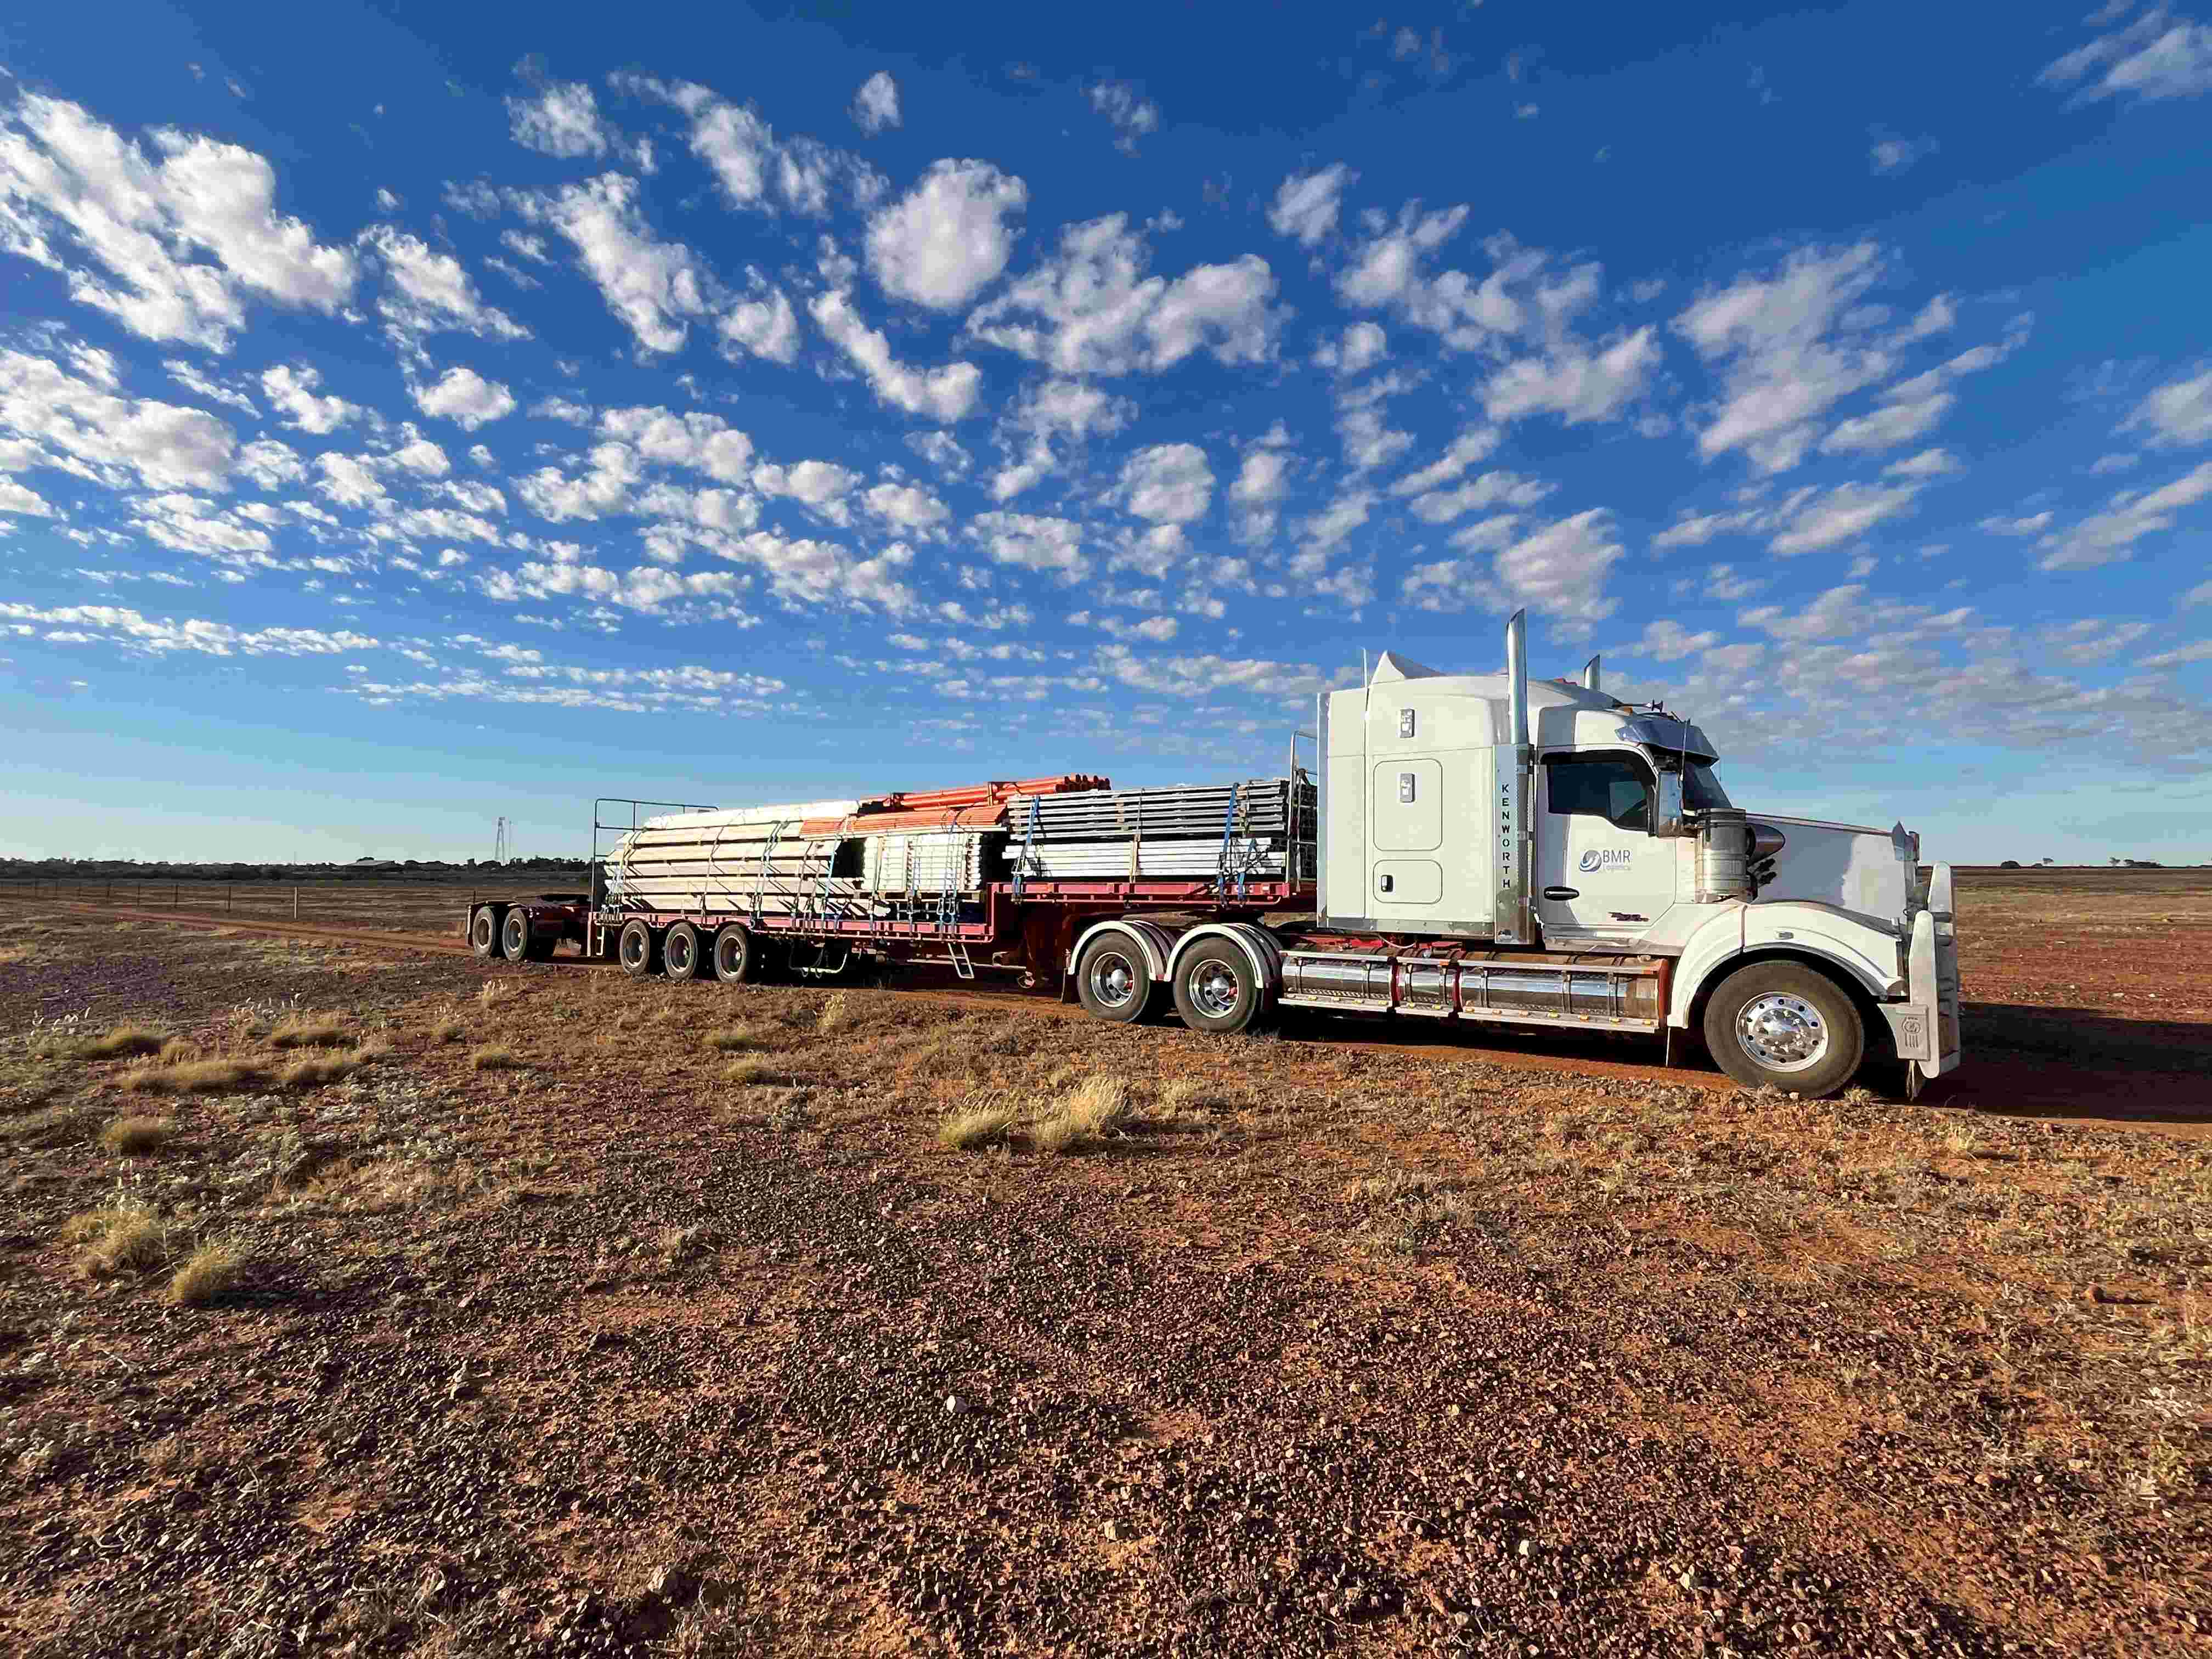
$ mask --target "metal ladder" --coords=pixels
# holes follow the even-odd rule
[[[940,881],[936,909],[937,926],[945,941],[948,956],[958,977],[964,981],[973,981],[976,975],[964,942],[959,936],[959,898],[953,864],[957,851],[954,836],[948,835],[944,872]]]

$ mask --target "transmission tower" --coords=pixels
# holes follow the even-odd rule
[[[495,862],[503,864],[508,860],[511,852],[511,832],[508,820],[504,815],[496,818]]]

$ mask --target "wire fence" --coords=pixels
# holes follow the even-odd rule
[[[460,933],[466,914],[479,897],[514,898],[526,883],[385,882],[351,879],[321,881],[233,881],[186,878],[83,878],[33,877],[0,879],[0,889],[17,908],[45,902],[95,904],[122,909],[173,911],[180,915],[234,916],[242,921],[295,921],[336,927],[414,933]]]

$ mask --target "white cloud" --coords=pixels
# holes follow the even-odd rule
[[[981,373],[972,364],[962,362],[920,371],[899,363],[893,356],[886,337],[866,325],[853,307],[848,293],[832,289],[817,295],[809,303],[809,313],[823,332],[860,370],[881,403],[941,422],[958,422],[971,413],[981,393]]]
[[[443,331],[457,331],[505,340],[528,338],[530,331],[506,313],[483,301],[469,274],[456,258],[434,250],[420,240],[388,226],[374,226],[362,234],[361,244],[377,253],[390,278],[392,288],[379,301],[380,312],[403,337]]]
[[[225,489],[237,442],[228,424],[204,410],[122,395],[114,360],[105,352],[86,347],[69,347],[76,374],[50,358],[0,348],[0,452],[11,472],[51,466],[116,487],[127,487],[131,476],[149,489]]]
[[[1596,507],[1547,525],[1525,536],[1510,537],[1510,518],[1503,521],[1490,559],[1474,556],[1417,566],[1407,574],[1401,589],[1406,599],[1423,610],[1446,611],[1478,605],[1500,611],[1522,605],[1571,623],[1589,623],[1612,615],[1619,603],[1603,594],[1607,573],[1624,555],[1607,510]]]
[[[903,441],[907,446],[946,477],[957,480],[964,478],[972,468],[974,457],[947,433],[933,430],[908,434]]]
[[[2212,441],[2212,368],[2192,377],[2171,382],[2153,391],[2122,424],[2120,430],[2147,428],[2152,433],[2151,443],[2162,446],[2185,446]]]
[[[319,435],[326,434],[363,413],[361,407],[335,395],[319,396],[314,389],[321,384],[320,373],[311,366],[278,364],[264,372],[260,380],[264,397],[289,428]]]
[[[378,639],[349,631],[283,627],[246,631],[203,619],[149,618],[133,610],[102,605],[76,605],[44,609],[20,603],[0,603],[0,617],[20,622],[65,626],[76,630],[92,629],[126,648],[149,653],[186,651],[214,655],[312,655],[376,649],[382,644]]]
[[[1825,591],[1795,613],[1780,605],[1760,606],[1742,612],[1738,620],[1746,627],[1756,627],[1778,639],[1802,642],[1849,636],[1867,629],[1880,614],[1865,602],[1866,589],[1860,584],[1845,584]]]
[[[1914,400],[1886,404],[1868,415],[1848,418],[1838,423],[1821,441],[1820,447],[1823,453],[1852,453],[1886,450],[1920,438],[1936,426],[1956,399],[1948,392],[1937,392]]]
[[[1945,449],[1937,447],[1919,452],[1914,455],[1888,465],[1883,470],[1885,476],[1919,478],[1928,478],[1957,473],[1965,470],[1962,465]]]
[[[1190,443],[1175,443],[1149,447],[1135,452],[1125,464],[1115,494],[1133,515],[1161,524],[1184,524],[1202,517],[1210,507],[1215,477],[1203,451]]]
[[[2168,6],[2156,5],[2130,24],[2102,35],[2048,64],[2038,78],[2045,85],[2076,87],[2069,102],[2080,104],[2112,96],[2145,101],[2197,95],[2212,88],[2212,27],[2175,16]],[[2110,9],[2098,13],[2096,21],[2111,21]]]
[[[611,150],[651,173],[653,164],[650,145],[641,141],[634,143],[603,119],[590,86],[578,82],[544,84],[532,97],[507,97],[513,139],[526,147],[557,158],[603,157]]]
[[[276,173],[264,157],[242,148],[161,128],[151,135],[155,160],[73,102],[25,94],[0,116],[0,248],[68,275],[72,299],[110,313],[123,327],[149,339],[182,341],[221,353],[244,324],[248,296],[332,314],[343,306],[357,277],[356,261],[347,251],[318,245],[305,223],[276,212]]]
[[[793,308],[786,293],[750,266],[747,276],[750,285],[748,297],[733,301],[717,323],[725,356],[733,357],[738,349],[787,367],[796,360],[799,347],[799,333]]]
[[[447,370],[434,384],[410,387],[416,407],[428,416],[452,419],[471,433],[485,423],[507,416],[517,405],[511,390],[501,383],[488,380],[466,366],[456,366]]]
[[[1398,496],[1424,494],[1459,478],[1472,465],[1486,458],[1497,448],[1502,435],[1498,428],[1485,426],[1467,428],[1456,436],[1437,461],[1397,480],[1390,486],[1390,494]]]
[[[1570,425],[1613,418],[1639,394],[1662,358],[1654,328],[1645,325],[1595,351],[1571,337],[1560,337],[1544,356],[1513,361],[1494,374],[1484,386],[1485,410],[1493,421],[1509,421],[1535,413],[1557,413]]]
[[[2000,515],[1986,516],[1979,521],[1979,528],[1990,533],[2014,537],[2029,537],[2039,535],[2047,528],[2054,518],[2054,513],[2048,509],[2032,514],[2009,518]]]
[[[426,478],[443,477],[451,471],[451,463],[442,448],[410,427],[405,428],[406,442],[389,456],[389,462],[395,467]],[[483,486],[477,486],[488,489],[490,496],[496,499],[499,492]]]
[[[1202,348],[1226,365],[1261,361],[1272,352],[1279,319],[1268,307],[1277,288],[1267,262],[1249,253],[1230,264],[1196,266],[1173,280],[1144,274],[1150,255],[1142,238],[1128,229],[1127,216],[1119,214],[1066,228],[1055,254],[970,315],[969,333],[1066,374],[1119,374],[1170,368]]]
[[[1410,503],[1415,514],[1427,523],[1443,524],[1472,511],[1500,505],[1519,509],[1534,505],[1550,495],[1555,487],[1541,481],[1524,478],[1506,471],[1492,471],[1456,489],[1431,490],[1418,496]]]
[[[2161,668],[2212,659],[2212,641],[2200,641],[2172,650],[2154,654],[2140,659],[2139,665],[2147,668]]]
[[[237,452],[236,471],[265,490],[272,490],[287,483],[297,482],[305,477],[305,470],[297,453],[279,440],[261,440],[245,446]]]
[[[1157,106],[1142,97],[1134,87],[1127,82],[1109,81],[1091,85],[1086,94],[1092,109],[1107,118],[1115,132],[1115,147],[1127,155],[1136,155],[1139,141],[1158,129],[1160,115]]]
[[[177,383],[200,397],[236,410],[250,417],[258,418],[260,411],[250,397],[244,392],[218,383],[192,363],[182,360],[164,360],[163,368]]]
[[[1723,384],[1720,405],[1698,434],[1699,452],[1707,460],[1736,447],[1745,449],[1763,471],[1779,471],[1797,465],[1815,437],[1814,421],[1841,398],[1881,378],[1890,369],[1891,356],[1850,322],[1851,313],[1881,274],[1882,259],[1874,244],[1863,243],[1832,250],[1807,249],[1791,256],[1771,275],[1743,275],[1728,287],[1703,295],[1674,319],[1674,326],[1718,372]],[[1850,337],[1839,341],[1827,337],[1838,328]]]
[[[1690,632],[1671,618],[1662,618],[1649,623],[1633,649],[1644,655],[1670,661],[1705,651],[1718,642],[1718,635],[1711,631]]]
[[[2137,622],[2118,623],[2102,618],[2083,617],[2071,623],[2045,627],[2037,631],[2036,642],[2045,653],[2056,655],[2078,665],[2088,665],[2106,659],[2130,647],[2152,630],[2150,623]]]
[[[768,123],[750,106],[733,104],[700,84],[687,82],[671,83],[627,74],[610,77],[617,89],[669,102],[690,118],[689,146],[714,173],[728,204],[742,210],[773,212],[780,206],[814,218],[827,216],[834,196],[842,195],[853,207],[870,209],[886,188],[886,180],[860,159],[805,137],[779,140]]]
[[[1273,698],[1309,697],[1325,684],[1319,670],[1311,664],[1289,664],[1259,659],[1231,659],[1211,653],[1165,657],[1140,657],[1122,644],[1104,646],[1097,654],[1098,667],[1117,682],[1139,690],[1188,699],[1212,699],[1231,692]]]
[[[867,513],[885,523],[915,533],[927,535],[947,523],[952,515],[949,507],[924,488],[886,482],[870,487],[860,498]]]
[[[878,70],[862,83],[855,95],[850,112],[854,119],[865,133],[873,136],[888,128],[898,127],[902,123],[899,88],[889,71]]]
[[[1869,150],[1869,161],[1872,172],[1878,175],[1893,175],[1906,171],[1940,149],[1938,142],[1932,137],[1907,138],[1877,131]]]
[[[871,219],[865,243],[869,270],[884,293],[938,311],[964,307],[1003,271],[1012,252],[1015,233],[1007,218],[1024,209],[1028,193],[1024,183],[984,161],[944,160],[934,162],[913,190]]]
[[[1268,222],[1273,229],[1309,248],[1317,246],[1336,229],[1345,191],[1358,176],[1349,166],[1340,162],[1310,173],[1288,175],[1281,184],[1268,212]]]
[[[626,175],[611,173],[562,189],[556,197],[525,198],[525,210],[544,218],[574,246],[584,270],[599,289],[611,310],[629,327],[642,349],[664,354],[682,349],[687,337],[688,320],[709,315],[719,284],[688,246],[655,238],[637,208],[639,185]]]
[[[1361,321],[1346,325],[1337,338],[1326,340],[1315,350],[1313,362],[1347,379],[1359,374],[1389,356],[1387,331],[1375,323]]]
[[[991,510],[974,516],[963,529],[966,535],[986,549],[997,563],[1056,574],[1071,580],[1088,570],[1081,526],[1066,519]]]
[[[2162,487],[2148,492],[2122,491],[2112,497],[2107,507],[2066,530],[2046,534],[2039,544],[2047,550],[2039,565],[2045,570],[2092,568],[2130,558],[2133,544],[2145,537],[2171,529],[2176,512],[2212,495],[2212,462],[2207,462]]]
[[[42,517],[58,517],[52,506],[34,490],[4,476],[0,476],[0,514],[11,514]]]
[[[697,471],[726,484],[742,485],[753,482],[754,446],[749,435],[715,415],[696,411],[679,414],[664,408],[642,406],[610,410],[600,418],[600,432],[606,439],[632,447],[641,460],[656,465],[680,467]]]
[[[1917,493],[1917,485],[1884,487],[1848,483],[1812,497],[1786,516],[1786,526],[1769,544],[1771,550],[1786,557],[1820,550],[1866,533],[1884,522],[1909,510]]]

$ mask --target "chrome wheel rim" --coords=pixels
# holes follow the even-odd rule
[[[510,954],[519,953],[528,940],[527,926],[517,918],[509,921],[504,930],[504,942]]]
[[[717,938],[715,948],[715,964],[718,975],[726,978],[735,976],[741,972],[744,959],[742,941],[735,937],[723,935]]]
[[[669,966],[680,974],[690,965],[692,955],[691,943],[688,936],[679,933],[672,935],[663,949]]]
[[[1127,1007],[1137,994],[1138,977],[1131,959],[1119,951],[1106,951],[1093,957],[1089,971],[1088,984],[1093,999],[1100,1006],[1117,1011]]]
[[[630,933],[624,935],[621,942],[622,957],[625,963],[635,964],[644,960],[648,947],[646,937],[641,933]]]
[[[1783,993],[1768,993],[1753,999],[1741,1010],[1735,1022],[1738,1039],[1745,1052],[1761,1066],[1775,1072],[1793,1073],[1808,1068],[1825,1058],[1830,1045],[1830,1032],[1818,1008],[1802,998]]]
[[[1227,963],[1210,958],[1195,964],[1188,982],[1192,1002],[1200,1013],[1209,1018],[1224,1018],[1233,1012],[1240,998],[1240,988],[1236,975]]]

